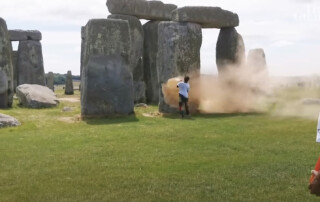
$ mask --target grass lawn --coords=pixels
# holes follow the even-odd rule
[[[0,201],[200,201],[316,201],[320,199],[309,194],[307,187],[311,169],[313,168],[320,153],[320,147],[315,142],[317,119],[287,117],[264,114],[195,115],[190,119],[181,120],[178,115],[158,116],[155,105],[145,109],[137,108],[135,116],[103,119],[80,120],[80,103],[62,101],[58,108],[35,110],[20,108],[16,102],[12,110],[0,110],[0,113],[14,116],[22,123],[21,127],[0,129]],[[63,107],[73,107],[73,112],[62,112]],[[59,91],[59,97],[66,97]],[[79,94],[70,97],[75,99]]]

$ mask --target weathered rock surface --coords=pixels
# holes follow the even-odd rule
[[[18,52],[18,85],[27,84],[36,84],[45,86],[45,77],[43,61],[42,48],[41,43],[37,41],[22,41],[19,43]]]
[[[39,108],[48,108],[57,106],[59,103],[58,99],[51,89],[47,87],[39,85],[33,84],[25,84],[18,86],[16,90],[16,94],[19,100],[20,104],[21,104],[25,107],[38,109]]]
[[[72,95],[74,94],[74,90],[73,85],[72,75],[71,71],[68,71],[67,74],[66,79],[65,94],[68,95]]]
[[[135,102],[144,102],[146,98],[145,93],[145,88],[143,70],[143,63],[142,58],[143,54],[144,34],[143,29],[141,23],[139,19],[133,16],[124,15],[120,15],[114,14],[115,15],[111,15],[107,18],[112,19],[128,20],[130,30],[131,48],[129,58],[129,64],[131,71],[133,75],[134,84],[134,88]]]
[[[84,64],[85,52],[85,44],[86,34],[86,30],[85,26],[82,26],[81,29],[81,51],[80,66],[80,79],[81,77]]]
[[[11,56],[12,50],[12,46],[9,37],[7,26],[5,21],[1,18],[0,19],[0,71],[2,71],[5,73],[7,82],[7,107],[11,107],[13,102],[13,96],[14,92],[13,85],[13,73],[12,54]]]
[[[7,77],[6,73],[2,70],[0,70],[0,108],[7,108],[8,106],[8,84]]]
[[[158,35],[158,45],[157,66],[160,86],[166,83],[170,79],[181,75],[192,74],[200,74],[200,50],[202,42],[202,33],[201,26],[197,24],[191,23],[165,22],[162,22],[159,24]],[[160,101],[159,106],[159,112],[169,113],[177,111],[177,109],[173,109],[168,105],[166,104],[162,90],[160,87],[159,98]]]
[[[267,67],[267,65],[265,53],[263,49],[253,49],[249,51],[247,59],[247,63],[248,67],[254,71],[254,72],[258,72],[265,71]]]
[[[219,73],[225,72],[226,71],[230,68],[236,67],[240,67],[244,62],[245,60],[245,46],[241,35],[237,32],[235,28],[224,28],[226,29],[221,29],[219,35],[216,47],[216,61]]]
[[[100,56],[91,56],[87,65],[84,69],[83,73],[81,88],[82,92],[81,97],[81,108],[83,116],[104,116],[120,114],[121,115],[127,115],[134,112],[133,80],[129,67],[128,62],[120,53],[116,55]]]
[[[85,33],[86,37],[85,44],[85,53],[83,62],[85,67],[88,63],[90,56],[106,56],[115,54],[118,55],[122,55],[125,59],[129,61],[130,47],[131,42],[130,38],[129,25],[128,21],[111,19],[91,19],[87,24]]]
[[[10,116],[4,114],[0,114],[0,128],[10,127],[14,127],[19,126],[21,125],[19,121],[16,119]]]
[[[181,7],[183,8],[178,8],[173,11],[172,14],[172,19],[173,21],[184,22],[190,22],[199,24],[204,28],[226,28],[235,27],[239,25],[239,19],[238,15],[232,12],[225,10],[224,10],[219,7]]]
[[[46,86],[53,91],[54,91],[54,76],[53,72],[49,72],[47,76],[47,79]]]
[[[143,56],[144,64],[144,80],[146,84],[146,99],[147,103],[151,103],[158,104],[159,102],[159,84],[158,73],[157,64],[158,42],[158,28],[160,21],[150,21],[143,25],[144,35],[144,58]]]
[[[13,88],[15,93],[16,88],[18,85],[18,69],[17,65],[18,55],[18,51],[12,51],[12,56],[13,72]]]
[[[118,14],[129,15],[134,16],[140,19],[153,20],[160,20],[164,21],[167,20],[171,20],[171,13],[175,8],[176,10],[177,6],[172,4],[165,4],[160,1],[156,1],[134,0],[107,0],[107,5],[108,9],[111,14]]]
[[[22,41],[31,40],[38,41],[42,40],[42,35],[40,31],[36,30],[9,30],[9,34],[11,42],[12,41]]]

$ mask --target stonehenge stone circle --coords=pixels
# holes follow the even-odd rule
[[[150,21],[143,25],[144,35],[144,52],[143,56],[144,64],[144,78],[146,85],[146,99],[147,103],[151,103],[158,104],[159,102],[159,84],[158,73],[157,64],[158,42],[158,29],[159,23],[162,21]]]
[[[68,71],[67,74],[66,78],[65,93],[67,95],[73,95],[74,93],[73,82],[72,75],[71,71]]]
[[[163,20],[161,21],[171,20],[171,13],[175,8],[176,10],[177,6],[172,4],[165,4],[160,1],[156,1],[136,0],[107,0],[107,5],[108,9],[111,14],[118,14],[129,15],[134,16],[140,19],[153,20]]]
[[[24,106],[24,107],[37,109],[40,108],[48,108],[57,106],[59,103],[58,99],[52,90],[45,86],[34,84],[24,84],[19,86],[18,86],[16,90],[16,94],[19,100],[20,104]]]
[[[10,127],[14,127],[22,125],[21,124],[18,120],[10,116],[4,114],[0,114],[0,128]]]
[[[158,44],[157,65],[159,80],[160,85],[164,84],[170,79],[176,77],[180,75],[193,74],[195,75],[200,74],[200,50],[202,42],[202,33],[201,26],[197,24],[193,23],[165,22],[160,22],[158,30]],[[159,106],[159,112],[169,113],[177,111],[166,104],[162,90],[160,87],[159,98],[160,101]]]
[[[81,88],[82,89],[81,100],[81,110],[82,116],[105,116],[118,114],[121,115],[127,115],[134,112],[133,80],[129,67],[128,60],[119,54],[114,55],[110,54],[111,55],[97,56],[91,56],[83,72]]]
[[[47,76],[46,82],[46,86],[53,91],[54,91],[54,76],[53,72],[49,72]]]
[[[145,87],[143,71],[143,63],[142,59],[143,55],[144,33],[143,30],[141,23],[139,19],[133,16],[123,15],[114,14],[107,17],[110,19],[114,19],[127,20],[129,24],[130,31],[131,47],[129,58],[129,64],[131,71],[133,75],[134,85],[134,91],[135,103],[143,102],[146,100],[145,95]]]
[[[45,86],[45,76],[44,69],[41,43],[38,41],[33,41],[29,40],[27,41],[21,41],[19,42],[18,53],[18,63],[17,61],[18,69],[18,85],[27,84],[36,84],[40,85]]]
[[[220,7],[183,7],[181,8],[175,9],[172,13],[172,19],[173,21],[184,22],[190,22],[199,24],[204,28],[230,28],[235,27],[239,25],[239,20],[238,15],[229,11],[221,9]]]
[[[245,59],[245,48],[243,40],[241,35],[237,32],[235,28],[224,28],[220,30],[220,31],[216,47],[216,61],[219,73],[220,74],[227,71],[231,67],[239,67],[244,63]]]
[[[253,49],[249,51],[247,59],[247,64],[249,68],[255,72],[258,72],[265,71],[267,67],[267,65],[265,53],[263,49]]]
[[[12,54],[12,46],[10,41],[8,32],[7,25],[4,19],[0,18],[0,71],[1,71],[7,76],[3,76],[3,78],[6,78],[7,82],[7,90],[7,107],[11,107],[13,102],[13,96],[14,92],[13,85],[13,73]],[[6,81],[2,81],[3,84]]]
[[[36,30],[9,30],[9,34],[11,42],[12,41],[26,41],[26,40],[41,41],[42,39],[42,35],[40,31]]]
[[[85,33],[86,37],[85,44],[85,50],[83,70],[83,74],[81,78],[81,100],[82,116],[106,116],[116,114],[131,114],[134,110],[133,80],[129,65],[129,58],[131,41],[130,36],[130,30],[128,21],[112,19],[92,19],[87,23]]]

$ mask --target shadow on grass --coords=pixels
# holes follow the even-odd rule
[[[129,116],[116,116],[98,117],[82,117],[81,119],[85,122],[90,125],[102,125],[113,124],[128,123],[133,122],[137,122],[139,121],[134,114]]]

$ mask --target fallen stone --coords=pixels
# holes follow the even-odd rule
[[[54,76],[53,72],[49,72],[47,76],[47,77],[46,81],[47,79],[46,85],[47,87],[53,91],[54,91]]]
[[[219,7],[181,7],[183,8],[178,8],[173,11],[172,12],[172,19],[173,21],[184,22],[190,22],[199,24],[204,28],[226,28],[235,27],[239,25],[239,19],[238,15],[232,12],[225,10],[224,10]]]
[[[219,35],[216,47],[216,61],[219,73],[219,74],[227,71],[231,68],[237,67],[241,67],[243,64],[245,60],[245,47],[242,36],[237,32],[235,28],[223,28],[225,29],[221,29]]]
[[[12,46],[10,41],[7,27],[6,23],[4,19],[0,18],[0,70],[4,72],[6,75],[7,85],[7,96],[6,94],[7,100],[6,99],[7,105],[7,107],[11,107],[13,102],[13,97],[14,93],[13,84],[14,83],[13,78],[12,50]]]
[[[71,71],[68,71],[66,78],[65,94],[68,95],[73,95],[74,93],[73,82],[72,75]]]
[[[320,105],[320,99],[318,98],[306,98],[301,101],[303,105]]]
[[[158,104],[159,102],[159,84],[158,73],[157,64],[158,42],[158,28],[160,21],[150,21],[143,25],[144,35],[144,54],[143,58],[144,62],[143,61],[144,67],[144,79],[146,86],[146,102],[149,103]]]
[[[69,107],[65,107],[61,110],[64,112],[69,112],[73,111],[73,108]]]
[[[136,104],[135,107],[138,108],[148,108],[148,105],[144,103],[138,103],[140,104]]]
[[[160,22],[158,30],[158,45],[157,66],[160,86],[159,99],[159,111],[165,113],[170,113],[178,111],[176,108],[173,108],[167,104],[164,98],[162,87],[162,85],[166,84],[169,79],[174,78],[181,75],[200,75],[200,50],[202,42],[202,33],[201,26],[197,24],[191,23],[167,22]]]
[[[0,128],[10,127],[14,127],[22,125],[21,124],[18,120],[10,116],[4,114],[0,114]]]
[[[82,116],[96,117],[114,115],[128,115],[134,112],[133,80],[132,75],[129,69],[128,62],[121,54],[116,55],[100,56],[91,56],[87,65],[84,69],[82,77],[81,92],[81,112]]]
[[[153,20],[160,20],[162,21],[171,20],[171,13],[175,8],[176,10],[177,6],[172,4],[165,4],[160,1],[155,1],[135,0],[107,0],[107,5],[108,9],[111,14],[118,14],[129,15],[134,16],[140,19]]]
[[[36,30],[9,30],[9,34],[11,42],[12,41],[24,41],[29,40],[38,41],[42,40],[42,35],[40,31]]]
[[[48,108],[57,106],[59,103],[58,99],[51,89],[47,87],[39,85],[31,84],[25,84],[17,87],[16,92],[16,94],[18,98],[21,105],[28,108],[32,108],[36,109],[41,108]]]
[[[43,61],[42,48],[41,43],[38,41],[22,41],[19,43],[18,50],[18,85],[27,84],[36,84],[45,86],[45,77]]]

